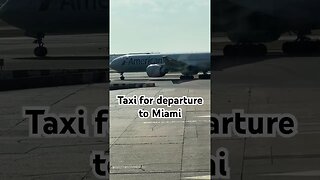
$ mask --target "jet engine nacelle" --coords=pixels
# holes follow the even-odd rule
[[[280,22],[272,16],[266,15],[262,13],[258,12],[252,12],[248,11],[247,13],[242,13],[242,15],[237,18],[235,13],[229,22],[228,27],[227,33],[229,38],[232,42],[243,43],[271,42],[272,41],[278,40],[283,31],[282,27],[280,26]]]
[[[146,72],[149,77],[162,77],[167,73],[168,73],[167,67],[166,69],[163,65],[156,64],[152,64],[150,65],[146,68]]]

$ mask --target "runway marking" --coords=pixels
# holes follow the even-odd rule
[[[305,171],[291,172],[275,173],[262,174],[261,176],[320,176],[320,170],[314,170],[310,171]]]
[[[202,116],[195,116],[197,117],[206,118],[210,118],[212,116],[208,115],[204,115]]]
[[[205,175],[203,176],[199,176],[187,177],[182,178],[184,179],[195,179],[208,180],[210,179],[210,175]]]
[[[142,169],[142,165],[124,165],[122,166],[111,166],[112,169]]]

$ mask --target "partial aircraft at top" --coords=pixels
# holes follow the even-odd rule
[[[295,53],[311,53],[320,50],[320,41],[313,41],[306,35],[310,35],[312,30],[320,28],[320,0],[212,0],[212,14],[213,32],[225,32],[234,45],[227,45],[224,49],[224,54],[229,55],[246,54],[253,53],[259,55],[263,55],[267,53],[267,49],[264,43],[278,40],[283,33],[292,32],[297,35],[296,41],[284,43],[282,48],[283,52],[288,54]]]
[[[37,40],[33,41],[39,45],[34,50],[34,54],[37,56],[42,57],[47,55],[47,48],[44,46],[43,39],[45,35],[78,34],[107,33],[108,29],[108,0],[7,0],[0,6],[0,18],[10,24],[23,30],[26,36],[34,37]]]

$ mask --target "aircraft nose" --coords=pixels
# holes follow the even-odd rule
[[[121,67],[124,63],[124,59],[122,57],[118,57],[118,58],[113,59],[110,63],[109,65],[111,69],[113,69],[117,71],[120,71]]]

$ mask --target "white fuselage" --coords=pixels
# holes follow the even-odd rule
[[[163,57],[167,57],[183,64],[186,66],[191,66],[196,67],[201,71],[205,72],[210,71],[210,57],[211,57],[210,53],[181,53],[179,54],[134,54],[130,55],[130,54],[122,56],[119,57],[110,62],[110,68],[111,68],[119,72],[145,72],[147,67],[152,64],[166,65],[163,59]]]

